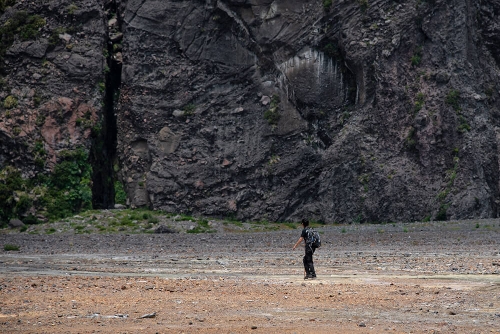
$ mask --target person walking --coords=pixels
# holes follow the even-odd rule
[[[311,243],[308,239],[308,235],[307,231],[309,228],[309,221],[305,218],[300,222],[303,228],[300,237],[296,243],[293,247],[294,251],[298,245],[303,241],[305,241],[305,254],[303,258],[303,262],[305,271],[304,279],[312,279],[316,278],[316,275],[314,267],[313,259],[313,255],[316,249]]]

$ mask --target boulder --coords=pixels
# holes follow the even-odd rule
[[[8,223],[9,227],[14,229],[15,228],[20,228],[26,225],[20,220],[18,219],[13,218],[15,219],[10,219]]]
[[[155,229],[155,233],[159,234],[163,234],[168,233],[168,234],[173,233],[178,233],[178,232],[166,226],[162,225],[160,225]]]

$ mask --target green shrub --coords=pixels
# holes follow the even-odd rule
[[[15,13],[9,20],[0,26],[0,67],[3,67],[3,57],[17,37],[21,40],[28,40],[37,38],[39,36],[40,30],[46,23],[45,19],[37,15],[30,15],[24,11],[20,11]],[[6,6],[14,4],[13,1],[0,0],[0,11],[2,13]]]
[[[362,12],[366,12],[368,8],[369,4],[368,6],[368,0],[358,0],[358,3]]]
[[[35,107],[39,107],[41,103],[42,99],[42,97],[40,96],[38,91],[35,91],[35,93],[33,97],[33,103]]]
[[[46,154],[46,150],[45,152],[43,141],[39,140],[37,140],[34,145],[33,150],[34,155],[39,156],[45,156]]]
[[[447,210],[448,206],[446,205],[441,205],[439,210],[436,216],[436,220],[440,221],[444,221],[447,220]]]
[[[106,88],[106,86],[104,82],[99,82],[98,85],[99,91],[102,93],[104,93]]]
[[[422,46],[419,46],[415,48],[413,56],[411,58],[411,65],[415,67],[416,66],[420,65],[422,56]]]
[[[414,112],[417,113],[421,110],[424,104],[425,100],[425,95],[421,92],[417,94],[416,99],[414,106]]]
[[[468,124],[466,119],[461,115],[460,114],[459,121],[460,123],[458,129],[459,132],[464,133],[470,131],[471,128],[469,124]]]
[[[14,209],[14,213],[15,213],[18,215],[25,213],[33,204],[33,202],[31,198],[27,195],[21,195],[19,198],[18,202],[16,204]]]
[[[39,29],[43,27],[47,23],[45,19],[37,15],[26,16],[26,20],[24,25],[20,27],[19,32],[19,37],[23,40],[29,40],[37,38],[39,35]]]
[[[405,140],[405,144],[408,149],[414,149],[416,146],[416,142],[415,138],[416,132],[414,128],[412,126]]]
[[[28,225],[32,225],[39,224],[40,222],[36,216],[35,218],[35,216],[31,214],[29,215],[23,219],[22,220],[24,224]]]
[[[127,196],[122,183],[120,181],[116,181],[114,182],[115,194],[115,203],[125,205],[127,200]]]
[[[446,96],[445,101],[445,103],[451,106],[457,112],[461,110],[459,103],[460,96],[460,92],[456,90],[450,90]]]
[[[271,125],[276,125],[278,122],[280,118],[279,109],[280,97],[277,95],[273,95],[271,99],[270,106],[270,108],[264,113],[264,117],[268,122]]]
[[[324,46],[323,51],[326,55],[332,58],[339,60],[341,59],[341,54],[339,48],[335,44],[329,43]]]
[[[21,176],[21,172],[13,167],[8,166],[0,171],[0,221],[6,222],[12,217],[14,216],[14,211],[16,204],[14,197],[14,191],[22,191],[25,187],[25,183]]]
[[[16,97],[10,95],[5,98],[3,105],[5,109],[11,109],[17,107],[18,103],[18,101]]]
[[[70,4],[67,8],[66,6],[66,11],[67,11],[69,15],[73,15],[74,14],[77,9],[78,11],[78,6],[75,5],[75,3]]]
[[[15,4],[15,0],[0,0],[0,13],[3,13],[7,7],[13,6]]]
[[[18,251],[20,250],[19,246],[11,244],[5,244],[4,247],[4,251]]]
[[[53,29],[49,38],[49,45],[52,46],[56,46],[60,41],[59,35],[66,33],[66,28],[62,27],[58,27]]]
[[[418,66],[420,64],[421,60],[421,56],[419,55],[413,55],[411,58],[411,62],[412,66]]]
[[[49,219],[58,219],[66,217],[82,210],[91,208],[92,195],[90,185],[91,171],[91,167],[88,161],[88,153],[82,149],[78,149],[71,151],[65,151],[61,153],[61,161],[55,167],[47,182],[48,190],[47,194],[43,197],[46,207]]]
[[[323,6],[325,10],[331,9],[330,8],[332,4],[332,0],[323,0]]]
[[[183,107],[184,114],[185,116],[189,116],[193,115],[195,110],[196,110],[196,105],[191,103]]]

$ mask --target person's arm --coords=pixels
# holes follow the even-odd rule
[[[294,251],[295,249],[304,239],[303,237],[300,237],[296,243],[293,248]]]

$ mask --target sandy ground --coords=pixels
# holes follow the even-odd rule
[[[500,333],[500,220],[476,220],[457,222],[372,225],[319,226],[324,245],[314,254],[318,279],[303,281],[302,250],[290,250],[300,234],[300,229],[253,233],[219,231],[208,234],[61,234],[39,235],[4,232],[0,234],[0,245],[11,244],[20,246],[20,251],[0,251],[0,333]]]

